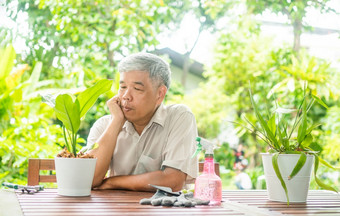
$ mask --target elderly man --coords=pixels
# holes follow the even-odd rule
[[[185,105],[174,105],[164,106],[163,101],[170,85],[170,78],[171,72],[167,63],[155,55],[146,53],[138,53],[126,57],[119,63],[118,68],[120,75],[120,85],[118,94],[107,102],[110,114],[97,120],[90,131],[87,142],[88,147],[98,143],[98,147],[90,151],[97,159],[93,187],[100,189],[125,189],[139,191],[153,191],[149,184],[171,187],[173,191],[181,190],[185,184],[197,177],[197,158],[192,158],[195,148],[195,139],[197,135],[197,129],[194,116]],[[104,177],[109,169],[109,177]]]

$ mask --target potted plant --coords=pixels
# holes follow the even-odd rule
[[[80,93],[76,96],[68,93],[58,95],[54,100],[54,97],[50,95],[43,96],[43,101],[52,107],[53,107],[57,117],[62,123],[65,145],[65,147],[62,152],[58,154],[55,160],[56,176],[58,188],[58,194],[66,196],[89,196],[91,192],[91,187],[95,170],[96,160],[93,156],[82,153],[83,152],[77,153],[77,147],[78,133],[81,121],[87,112],[94,104],[99,96],[109,90],[112,85],[112,81],[103,79],[97,82],[96,84]]]
[[[313,162],[314,160],[314,178],[317,184],[322,188],[337,192],[334,187],[324,184],[316,175],[320,162],[330,168],[337,169],[319,157],[319,152],[311,145],[313,141],[312,131],[321,124],[315,124],[310,126],[307,120],[307,114],[315,102],[319,103],[322,107],[328,108],[326,104],[318,97],[310,93],[306,94],[306,87],[303,88],[304,96],[298,108],[299,109],[285,109],[277,106],[277,101],[274,111],[269,113],[266,119],[260,112],[250,89],[249,92],[252,105],[259,126],[253,125],[246,117],[245,120],[249,126],[241,123],[235,122],[253,133],[267,144],[269,148],[268,153],[262,153],[263,163],[269,199],[275,201],[287,202],[288,206],[290,202],[305,202],[307,198]],[[293,119],[286,119],[293,113]]]

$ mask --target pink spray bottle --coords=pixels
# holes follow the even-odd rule
[[[203,173],[196,178],[195,184],[195,188],[194,197],[204,200],[208,200],[210,201],[209,205],[220,205],[222,198],[222,182],[220,177],[216,175],[214,168],[214,162],[213,153],[215,145],[207,140],[199,137],[196,138],[198,148],[197,149],[194,156],[196,156],[202,149],[205,150],[205,157]]]

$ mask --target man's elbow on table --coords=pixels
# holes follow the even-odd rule
[[[92,188],[91,186],[92,189],[97,187],[101,185],[103,181],[103,178],[97,177],[99,176],[94,176],[92,184]]]
[[[186,180],[187,174],[179,170],[172,168],[168,167],[163,171],[162,172],[162,177],[163,179],[159,182],[154,184],[158,185],[170,187],[172,190],[173,191],[178,191],[182,190]]]

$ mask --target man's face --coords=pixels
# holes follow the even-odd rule
[[[126,119],[134,124],[141,125],[145,125],[149,122],[153,115],[157,107],[160,105],[164,98],[166,90],[166,87],[163,85],[159,86],[152,83],[148,73],[143,71],[128,71],[120,74],[120,86],[118,94],[119,98],[120,98],[122,110]]]

